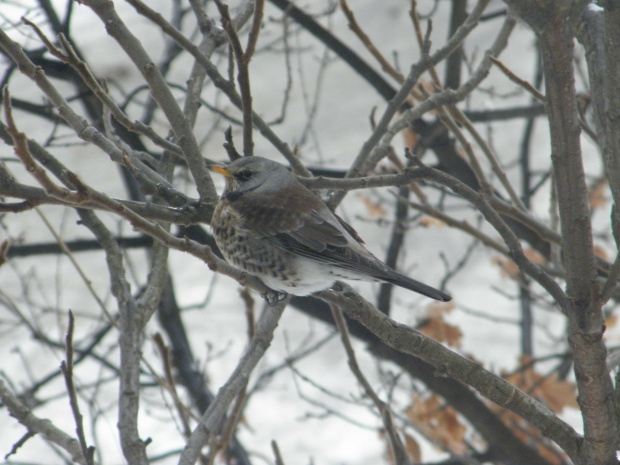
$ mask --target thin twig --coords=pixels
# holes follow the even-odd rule
[[[513,203],[522,211],[527,211],[527,209],[513,187],[509,180],[496,155],[491,148],[488,143],[481,135],[464,113],[454,105],[450,105],[448,108],[456,117],[458,122],[463,125],[472,136],[478,145],[486,156],[490,163],[493,171],[497,176],[501,183],[504,187]]]
[[[620,254],[617,254],[615,259],[609,270],[609,272],[599,298],[602,306],[610,299],[617,287],[618,281],[620,278]]]
[[[358,23],[353,12],[350,8],[346,0],[340,0],[340,6],[347,19],[349,27],[358,37],[368,50],[375,58],[383,70],[397,82],[401,84],[405,80],[405,76],[393,67],[391,63],[387,60]]]
[[[237,64],[238,71],[237,76],[241,97],[241,107],[243,118],[243,128],[244,156],[252,156],[254,145],[252,135],[253,127],[252,97],[251,93],[249,69],[249,61],[251,56],[246,55],[242,47],[241,42],[230,16],[228,6],[219,0],[215,1],[221,16],[221,23],[228,36],[234,58]],[[255,47],[256,36],[253,41],[249,39],[251,44]],[[254,31],[254,26],[253,31],[257,36],[258,30]]]
[[[254,55],[259,34],[262,26],[262,22],[264,11],[264,0],[254,0],[254,12],[252,24],[248,38],[244,55],[246,60],[248,64]]]
[[[509,255],[509,249],[503,244],[493,239],[484,233],[478,228],[472,225],[466,220],[458,220],[436,208],[409,200],[399,199],[401,201],[407,201],[408,204],[415,209],[440,220],[449,226],[460,230],[470,235],[488,247],[491,248],[504,255]]]
[[[0,380],[0,399],[11,415],[27,428],[33,433],[42,435],[49,441],[58,446],[70,454],[73,461],[83,465],[88,465],[80,444],[77,440],[56,427],[47,419],[39,418],[32,413],[31,409],[27,407],[9,390],[4,381]]]
[[[128,164],[126,154],[96,128],[88,124],[85,119],[73,111],[71,106],[50,81],[40,67],[36,66],[28,57],[17,43],[12,40],[0,29],[0,48],[6,52],[18,66],[23,74],[31,78],[46,95],[57,109],[61,116],[80,138],[94,144],[110,156],[112,160],[118,163],[127,165],[139,179],[147,181],[146,185],[152,185],[154,189],[169,185],[165,179],[160,176],[138,159],[134,159]],[[50,184],[51,191],[53,196],[58,197],[62,200],[71,191],[57,190]],[[55,173],[58,178],[64,181],[62,173]],[[27,141],[29,147],[33,145],[33,141]],[[55,159],[50,156],[48,158],[56,163]],[[213,187],[213,194],[215,199],[215,191]],[[140,167],[139,171],[133,168]],[[37,176],[40,171],[36,170]],[[5,102],[9,101],[5,97]],[[20,149],[20,153],[25,152]],[[172,187],[168,187],[172,192]]]
[[[496,56],[505,48],[509,37],[516,23],[516,19],[509,16],[505,20],[492,45],[486,53],[484,58],[478,67],[472,74],[469,80],[464,83],[456,90],[447,89],[435,94],[415,107],[403,112],[401,116],[389,129],[383,138],[386,144],[399,132],[404,128],[409,126],[409,122],[442,105],[455,104],[464,99],[473,91],[488,74],[488,70],[491,65],[490,56]],[[453,43],[472,27],[471,21],[476,20],[472,17],[476,11],[481,14],[481,10],[472,10],[468,19],[451,38],[444,47],[433,55],[442,57],[450,51],[449,45],[457,47],[458,43]],[[479,3],[476,7],[484,6]],[[382,147],[384,143],[382,139]]]
[[[170,350],[166,345],[160,333],[154,333],[153,339],[158,350],[162,361],[162,365],[164,372],[167,389],[171,396],[180,419],[183,430],[183,433],[186,438],[190,436],[191,430],[189,423],[189,409],[183,404],[176,388],[176,385],[172,371]]]
[[[288,298],[273,306],[266,306],[265,310],[261,316],[257,325],[256,334],[242,358],[227,381],[219,390],[215,398],[188,440],[187,445],[181,454],[178,465],[193,465],[201,452],[203,446],[217,429],[231,404],[247,383],[249,376],[264,354],[271,342],[274,331],[289,299]]]
[[[424,47],[425,39],[425,35],[422,31],[422,28],[417,10],[417,2],[412,0],[412,5],[409,13],[413,24],[416,37],[418,45],[421,49]],[[436,87],[441,88],[442,86],[441,81],[437,72],[434,65],[429,68],[429,73],[434,84]],[[430,28],[432,24],[429,18],[428,23]]]
[[[271,447],[274,454],[275,464],[276,465],[284,465],[284,461],[283,460],[278,446],[276,441],[272,439],[271,443]]]
[[[29,150],[26,135],[18,130],[13,115],[8,87],[3,88],[3,98],[8,131],[12,138],[14,143],[14,150],[28,172],[38,181],[48,194],[60,200],[77,204],[83,203],[86,199],[79,193],[74,192],[66,188],[56,185],[47,175],[46,171],[38,165],[32,156]]]
[[[87,444],[85,437],[83,422],[83,416],[80,411],[77,395],[74,382],[73,371],[73,344],[74,322],[73,312],[69,311],[68,316],[68,326],[65,340],[66,360],[60,363],[61,369],[63,373],[68,395],[72,413],[74,418],[78,440],[84,456],[88,465],[93,465],[95,448]]]
[[[492,63],[496,65],[509,79],[524,89],[531,94],[534,98],[542,103],[545,103],[545,96],[527,81],[520,78],[509,69],[503,62],[498,59],[494,57],[490,57]]]
[[[357,362],[356,356],[351,344],[348,328],[341,309],[335,305],[330,305],[334,320],[340,334],[342,343],[346,353],[349,367],[356,378],[364,390],[365,394],[370,398],[380,413],[384,427],[389,438],[395,463],[406,465],[411,463],[393,421],[392,415],[388,405],[380,399],[362,372]]]
[[[193,133],[191,125],[184,115],[167,83],[138,39],[126,25],[114,8],[114,3],[103,0],[84,0],[83,3],[93,10],[106,25],[106,30],[120,45],[137,68],[142,74],[151,91],[152,96],[161,108],[172,128],[177,142],[182,150],[187,164],[194,178],[196,187],[202,200],[208,202],[214,200],[217,196],[214,184],[205,166],[200,149]]]
[[[415,163],[423,172],[422,176],[429,180],[433,180],[448,187],[459,195],[466,199],[475,206],[502,237],[509,249],[509,255],[522,271],[528,274],[552,295],[561,308],[567,308],[568,303],[566,294],[558,284],[543,268],[529,260],[525,255],[521,244],[518,238],[497,212],[490,204],[486,197],[475,191],[457,179],[438,170],[427,167],[418,159],[414,158]]]
[[[440,107],[436,110],[441,121],[451,133],[455,135],[456,139],[458,140],[466,154],[469,162],[469,165],[474,173],[479,184],[482,190],[488,193],[492,193],[492,188],[483,171],[477,156],[469,142],[447,111],[442,107]],[[426,94],[427,98],[430,94]]]
[[[397,122],[389,126],[395,114],[401,110],[402,104],[408,96],[422,74],[430,68],[444,59],[461,44],[464,39],[475,27],[480,16],[490,0],[479,0],[466,20],[444,46],[431,55],[430,50],[430,40],[426,39],[422,48],[420,60],[411,66],[410,72],[398,91],[386,108],[371,136],[367,139],[348,172],[346,177],[354,177],[362,174],[377,163],[387,153],[389,145],[395,134],[407,127],[412,119],[411,112],[415,110],[417,118],[440,104],[432,98],[422,103],[413,109],[404,112]],[[444,95],[440,98],[448,101],[461,94],[463,99],[484,77],[478,72],[466,85],[462,86],[459,93],[452,91],[445,91],[437,95]],[[334,207],[340,203],[344,197],[344,193],[338,192],[330,201],[330,206]],[[505,44],[506,32],[503,28],[493,48]]]
[[[19,449],[30,439],[36,436],[36,435],[37,434],[32,431],[27,431],[20,439],[13,444],[10,451],[4,456],[5,460],[6,460],[12,455],[16,454]]]
[[[68,40],[63,34],[59,34],[59,40],[66,52],[66,55],[52,43],[36,24],[23,17],[22,21],[33,29],[50,52],[53,55],[65,63],[69,64],[78,74],[83,82],[93,93],[100,101],[104,105],[112,111],[116,120],[130,131],[147,136],[150,139],[157,145],[179,156],[182,156],[182,152],[179,146],[163,138],[154,130],[149,126],[137,120],[132,122],[116,103],[99,83],[86,63],[81,60]]]
[[[208,57],[203,54],[200,49],[169,23],[158,13],[140,0],[126,0],[135,8],[138,13],[143,15],[161,28],[163,32],[171,36],[177,43],[191,54],[200,65],[204,67],[208,75],[218,89],[222,90],[233,104],[239,108],[242,108],[241,96],[236,92],[234,88],[228,80],[222,76],[217,68]],[[254,112],[252,116],[253,122],[264,137],[270,141],[286,159],[298,174],[305,176],[310,176],[310,173],[295,155],[285,142],[279,139],[278,137],[262,118]]]
[[[227,418],[221,434],[219,440],[210,442],[215,446],[209,451],[208,462],[211,463],[215,460],[215,456],[219,451],[227,449],[234,438],[236,428],[242,418],[243,412],[248,400],[248,388],[247,381],[238,394],[230,413]],[[254,301],[248,289],[244,287],[240,291],[240,295],[245,304],[245,311],[248,327],[248,337],[250,344],[256,332],[254,313]]]
[[[241,154],[239,154],[235,147],[232,135],[232,129],[229,125],[225,132],[225,138],[226,142],[223,145],[227,153],[230,160],[234,161],[237,159],[241,158]]]
[[[43,212],[38,207],[35,210],[56,241],[61,250],[67,257],[75,269],[90,293],[95,300],[97,304],[106,317],[111,325],[116,326],[117,324],[115,319],[108,310],[103,301],[99,296],[93,286],[93,284],[84,271],[82,267],[75,258],[72,252],[67,246],[60,234],[59,234]],[[70,313],[70,320],[72,321],[73,317]]]

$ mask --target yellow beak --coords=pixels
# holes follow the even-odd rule
[[[207,167],[212,171],[222,175],[226,177],[230,177],[234,175],[225,167],[220,165],[211,165]]]

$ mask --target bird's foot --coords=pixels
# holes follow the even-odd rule
[[[273,290],[274,289],[269,289],[268,291],[263,294],[261,294],[261,297],[265,299],[270,306],[274,306],[281,301],[285,299],[288,295],[289,294],[285,293]]]
[[[354,296],[359,294],[349,285],[345,283],[340,281],[336,281],[332,286],[331,289],[336,292],[343,294],[345,297],[349,297]]]
[[[185,203],[177,207],[177,211],[181,212],[182,213],[193,213],[197,211],[200,207],[202,202],[198,199],[187,199]]]

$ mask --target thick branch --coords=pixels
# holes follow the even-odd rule
[[[360,322],[381,340],[394,349],[416,356],[434,366],[437,370],[436,376],[448,376],[459,380],[471,386],[483,395],[497,404],[518,414],[540,429],[545,435],[557,443],[571,457],[577,457],[578,448],[580,437],[570,426],[561,420],[546,407],[503,379],[489,372],[480,365],[453,352],[434,340],[411,328],[392,320],[358,295],[345,286],[345,291],[341,293],[330,291],[321,291],[315,295],[340,307],[348,317]]]
[[[593,107],[593,115],[598,143],[602,151],[607,178],[616,208],[613,213],[618,221],[620,201],[620,137],[620,124],[620,61],[617,57],[620,46],[620,9],[590,6],[584,10],[577,28],[577,36],[586,49],[586,54]],[[609,291],[615,287],[616,282],[608,282]]]
[[[616,451],[618,432],[618,420],[615,415],[612,383],[605,364],[607,350],[602,339],[604,328],[604,319],[601,309],[597,280],[587,190],[581,152],[579,118],[573,74],[573,36],[566,19],[571,13],[568,2],[545,1],[536,3],[512,0],[511,5],[538,35],[542,54],[552,149],[552,161],[555,178],[562,235],[563,260],[566,271],[566,290],[568,298],[562,305],[569,319],[569,342],[574,352],[575,371],[579,392],[579,402],[584,423],[585,440],[579,451],[576,463],[601,464],[616,463]]]

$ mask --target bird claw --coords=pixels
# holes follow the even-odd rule
[[[332,285],[331,289],[336,292],[340,293],[346,297],[350,297],[358,295],[358,293],[349,285],[341,281],[337,281]]]
[[[188,199],[184,204],[178,207],[177,208],[179,212],[184,213],[193,213],[199,209],[200,205],[200,200],[192,199]]]
[[[270,306],[274,306],[281,301],[285,299],[288,295],[288,294],[270,289],[270,290],[261,295],[261,297],[265,299]]]

